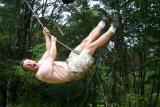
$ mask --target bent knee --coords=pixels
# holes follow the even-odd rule
[[[84,49],[85,48],[92,42],[87,38],[85,39],[81,42],[80,47]]]
[[[95,52],[97,48],[95,44],[89,44],[84,50],[90,55],[92,56]]]

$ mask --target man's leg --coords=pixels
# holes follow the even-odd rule
[[[93,42],[96,38],[100,36],[103,29],[104,28],[102,28],[98,26],[96,26],[84,40],[80,43],[79,47],[82,49],[83,49],[88,45]]]
[[[80,47],[82,49],[86,48],[86,46],[87,46],[91,43],[101,35],[103,29],[105,28],[106,24],[108,24],[109,23],[110,25],[110,20],[111,20],[109,16],[103,9],[99,9],[99,11],[101,14],[101,20],[98,24],[90,33],[80,44],[78,47]]]
[[[120,22],[121,20],[119,14],[114,14],[113,22],[110,27],[108,31],[106,32],[95,41],[91,43],[84,49],[88,54],[92,56],[98,48],[102,47],[103,45],[109,42],[113,35],[116,31],[116,29],[120,26]]]

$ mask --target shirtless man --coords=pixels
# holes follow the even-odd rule
[[[89,70],[89,69],[94,62],[94,58],[92,57],[96,50],[103,46],[104,45],[109,42],[116,30],[120,25],[120,15],[115,13],[110,27],[106,32],[101,35],[102,29],[103,31],[106,25],[106,21],[103,20],[109,20],[109,18],[105,17],[103,17],[101,21],[98,24],[82,42],[74,49],[77,52],[71,51],[71,52],[67,60],[65,61],[55,61],[56,55],[57,55],[56,42],[56,38],[53,36],[49,37],[49,32],[47,28],[45,28],[43,29],[43,33],[45,38],[46,46],[46,51],[42,57],[38,62],[38,64],[36,61],[29,59],[24,59],[20,64],[24,71],[26,71],[32,73],[36,76],[36,78],[42,81],[49,83],[64,83],[82,79]],[[79,52],[79,54],[76,53]]]

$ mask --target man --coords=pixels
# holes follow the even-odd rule
[[[104,30],[106,25],[106,21],[108,22],[110,18],[109,19],[103,10],[102,13],[103,11],[102,18],[102,19],[98,24],[82,42],[71,52],[67,60],[65,61],[55,61],[55,60],[57,54],[56,43],[56,38],[53,36],[49,37],[49,32],[47,28],[45,28],[43,29],[43,33],[45,38],[46,46],[46,51],[42,57],[37,63],[33,60],[29,59],[25,59],[22,61],[21,62],[21,67],[26,71],[32,73],[36,76],[36,78],[42,81],[49,83],[64,83],[82,79],[89,70],[89,69],[94,62],[94,58],[92,57],[96,50],[98,49],[107,43],[112,37],[116,30],[120,25],[120,18],[119,14],[115,13],[110,27],[108,31],[101,35],[102,30]],[[79,52],[79,54],[76,53]]]

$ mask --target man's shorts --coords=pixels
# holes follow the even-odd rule
[[[82,79],[89,70],[89,69],[94,62],[94,58],[88,54],[85,50],[81,51],[83,50],[79,48],[76,48],[73,52],[72,50],[67,60],[68,68],[69,68],[69,72],[71,72],[71,79],[74,80],[78,80]],[[76,53],[78,52],[79,54]]]

